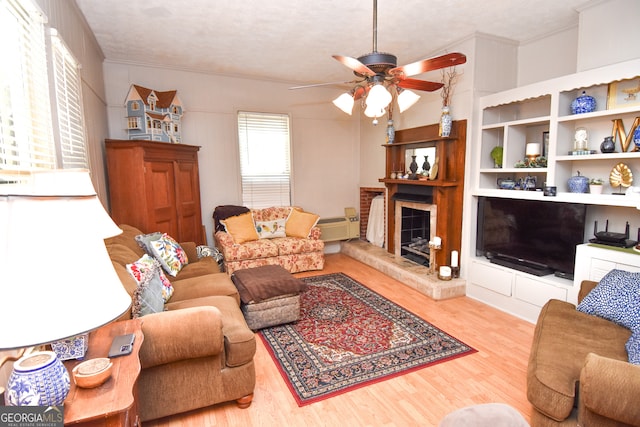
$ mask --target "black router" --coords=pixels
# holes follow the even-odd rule
[[[598,222],[595,220],[594,227],[594,232],[595,238],[590,240],[591,243],[595,243],[612,246],[627,248],[635,246],[638,242],[634,240],[629,240],[629,223],[626,221],[625,233],[609,232],[608,229],[608,219],[606,222],[605,231],[598,231]]]

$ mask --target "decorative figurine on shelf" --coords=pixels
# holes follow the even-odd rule
[[[418,179],[417,175],[416,173],[418,169],[418,165],[416,161],[416,155],[412,155],[412,160],[410,164],[409,168],[411,172],[409,179],[415,180]]]
[[[127,132],[130,140],[147,140],[174,143],[181,143],[181,118],[184,112],[183,107],[176,90],[160,92],[137,85],[131,85],[125,103],[127,111]]]
[[[625,195],[626,193],[622,190],[623,186],[626,189],[630,187],[633,182],[633,175],[631,171],[627,165],[623,163],[618,163],[612,170],[610,174],[609,181],[612,187],[619,189],[617,192],[613,192],[612,194],[619,195]]]
[[[587,129],[583,127],[580,127],[575,130],[574,137],[574,151],[588,151],[588,133]]]
[[[494,162],[494,168],[502,168],[503,154],[503,147],[497,146],[492,149],[492,150],[490,154]]]
[[[611,153],[615,152],[615,143],[612,136],[606,136],[600,146],[600,151],[603,153]]]
[[[594,97],[587,95],[585,91],[582,91],[582,94],[575,99],[571,104],[571,108],[572,114],[579,114],[592,112],[596,110],[596,101]]]
[[[424,156],[424,162],[422,166],[423,174],[424,175],[428,176],[429,175],[429,171],[431,168],[431,166],[428,159],[428,156]]]

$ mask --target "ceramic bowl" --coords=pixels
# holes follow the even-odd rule
[[[78,387],[85,388],[92,388],[97,387],[104,383],[111,375],[113,365],[109,358],[97,358],[88,360],[79,364],[73,368],[72,373],[75,383]]]

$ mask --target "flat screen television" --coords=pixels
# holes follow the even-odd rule
[[[555,274],[561,277],[572,278],[574,269],[576,245],[584,243],[586,212],[586,205],[577,203],[552,202],[503,198],[479,197],[478,204],[476,255],[487,257],[491,262],[540,276]]]

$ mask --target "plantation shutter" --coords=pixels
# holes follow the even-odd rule
[[[276,114],[245,112],[238,112],[238,124],[242,197],[243,205],[252,208],[263,208],[273,206],[287,206],[291,204],[290,170],[290,141],[289,116],[285,114]]]
[[[82,107],[80,69],[79,64],[75,59],[60,37],[57,36],[57,30],[51,29],[53,77],[55,92],[57,118],[59,141],[58,141],[61,164],[61,168],[89,168],[85,145],[85,135]]]
[[[41,11],[31,2],[16,0],[5,0],[0,3],[0,78],[0,169],[13,170],[40,168],[55,168],[56,161],[52,130],[44,28],[45,18]]]

